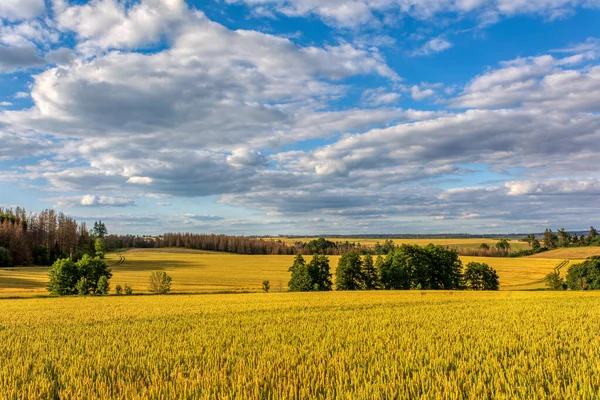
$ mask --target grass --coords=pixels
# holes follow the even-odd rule
[[[193,399],[267,399],[336,398],[343,399],[406,398],[475,399],[491,398],[556,399],[595,399],[600,391],[600,311],[600,293],[586,292],[358,292],[242,294],[238,295],[113,297],[1,300],[0,325],[0,392],[3,398],[78,398],[93,399],[170,398]]]
[[[125,262],[116,266],[120,256],[115,253],[106,255],[108,262],[114,265],[111,286],[128,283],[136,293],[146,293],[150,272],[156,270],[165,270],[173,279],[172,291],[183,293],[230,292],[260,292],[262,280],[269,280],[272,292],[285,291],[289,277],[288,269],[292,263],[293,256],[255,255],[241,255],[177,249],[134,249],[122,253],[125,257]],[[497,270],[500,276],[501,290],[542,289],[546,286],[541,281],[545,275],[552,271],[563,260],[547,258],[504,258],[462,257],[464,265],[471,261],[485,262]],[[0,297],[46,295],[47,268],[33,267],[0,269]],[[339,256],[330,256],[331,273],[336,270]]]

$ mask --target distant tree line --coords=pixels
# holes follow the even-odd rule
[[[101,222],[96,222],[93,230],[89,232],[85,223],[78,224],[74,219],[62,213],[58,213],[53,210],[45,210],[39,213],[27,213],[25,209],[18,207],[14,210],[0,208],[0,267],[9,267],[15,265],[52,265],[57,259],[70,258],[76,261],[86,254],[95,255],[95,239],[106,235],[106,226]]]
[[[495,270],[483,263],[468,263],[463,272],[463,265],[456,250],[431,244],[425,247],[405,244],[396,247],[385,256],[380,255],[374,260],[371,254],[363,256],[356,252],[349,252],[342,255],[335,273],[336,277],[335,286],[336,290],[375,290],[444,289],[499,290],[499,277]],[[302,255],[297,255],[290,269],[291,277],[288,286],[291,291],[327,291],[333,288],[328,258],[324,255],[314,255],[311,261],[307,264]]]
[[[596,229],[592,226],[591,226],[587,235],[578,235],[575,233],[566,232],[564,228],[558,229],[555,234],[551,229],[546,229],[543,238],[543,245],[548,249],[554,249],[564,247],[600,246],[600,238]],[[528,235],[527,239],[532,240],[530,245],[532,248],[541,246],[534,235]]]

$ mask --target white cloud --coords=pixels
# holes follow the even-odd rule
[[[152,178],[147,177],[131,176],[127,181],[127,183],[139,184],[143,184],[147,185],[152,183],[153,182]]]
[[[20,20],[33,18],[43,13],[45,8],[44,0],[2,0],[0,3],[0,19],[2,18],[10,20]]]
[[[450,48],[454,45],[444,38],[440,37],[436,37],[428,41],[420,47],[420,48],[413,52],[413,55],[428,55],[441,52]]]
[[[411,88],[411,95],[414,100],[420,101],[426,98],[430,97],[435,94],[434,90],[433,90],[429,88],[421,89],[417,85],[413,85]]]
[[[135,200],[127,198],[106,196],[88,195],[82,196],[60,197],[49,199],[49,200],[54,202],[56,207],[64,207],[68,208],[77,207],[120,207],[135,206]]]

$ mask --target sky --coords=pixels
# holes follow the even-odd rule
[[[180,231],[256,235],[439,233],[517,233],[542,231],[547,227],[580,230],[600,223],[600,0],[1,0],[0,5],[0,207],[21,206],[33,212],[52,207],[82,221],[104,220],[110,233],[155,234]]]

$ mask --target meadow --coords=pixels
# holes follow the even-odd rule
[[[0,389],[2,399],[41,398],[131,399],[140,398],[223,399],[335,398],[340,399],[407,398],[473,399],[492,398],[556,399],[560,398],[595,399],[600,391],[600,293],[588,292],[345,292],[202,295],[79,297],[47,299],[1,299],[0,330]]]
[[[149,273],[155,270],[163,270],[173,277],[172,291],[182,293],[233,292],[260,292],[262,280],[269,280],[273,291],[285,291],[290,277],[288,270],[292,263],[294,256],[260,255],[242,255],[223,253],[214,253],[181,249],[133,249],[118,253],[107,254],[108,263],[112,265],[113,276],[111,286],[128,283],[137,294],[147,292]],[[510,258],[468,257],[461,257],[464,264],[473,261],[484,262],[499,271],[501,290],[542,289],[546,286],[541,280],[556,267],[563,259],[550,257],[546,258]],[[19,268],[0,269],[0,297],[46,295],[47,267],[23,267]],[[330,263],[332,274],[337,267],[339,256],[330,256]],[[126,260],[119,264],[121,256]]]

